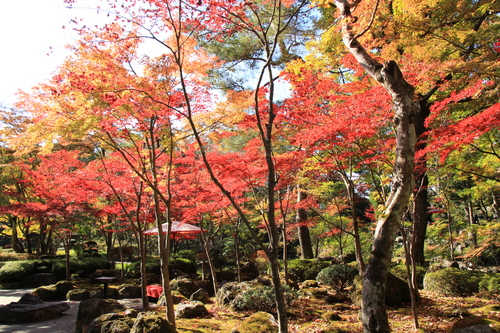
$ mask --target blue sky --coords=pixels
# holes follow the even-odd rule
[[[33,86],[47,79],[68,54],[65,45],[73,42],[77,36],[70,23],[71,18],[82,17],[87,21],[97,20],[95,12],[87,8],[93,8],[83,0],[79,5],[80,8],[68,9],[62,0],[0,0],[0,103],[11,106],[15,101],[15,94],[18,89],[28,91]]]

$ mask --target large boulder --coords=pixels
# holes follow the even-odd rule
[[[254,262],[247,262],[240,267],[241,280],[244,281],[249,281],[254,279],[258,277],[260,273],[258,268],[255,264]]]
[[[490,319],[484,317],[476,316],[471,316],[459,320],[453,324],[449,332],[452,333],[496,333],[500,327],[500,323]]]
[[[125,310],[125,307],[117,301],[112,299],[90,299],[81,301],[78,310],[75,333],[81,333],[83,326],[90,325],[93,320],[98,317],[104,314],[111,313],[121,312]]]
[[[72,289],[74,290],[70,290],[66,295],[66,299],[69,301],[80,301],[85,300],[90,298],[90,292],[86,289]]]
[[[19,323],[28,323],[57,318],[64,312],[70,308],[69,304],[65,302],[57,302],[45,303],[43,300],[36,296],[31,294],[26,294],[17,302],[13,302],[4,306],[0,306],[0,323],[4,324]]]
[[[108,313],[100,316],[93,320],[88,327],[87,333],[112,333],[110,332],[118,333],[120,332],[129,333],[131,329],[138,314],[136,310],[128,310],[118,313]]]
[[[205,304],[209,303],[210,301],[210,299],[208,295],[204,290],[205,289],[200,288],[191,295],[190,298],[191,301],[199,301]]]
[[[175,329],[164,317],[152,312],[143,312],[145,313],[140,313],[135,321],[130,333],[176,333]]]
[[[193,302],[182,303],[178,305],[177,306],[175,312],[175,317],[178,318],[200,318],[208,316],[209,313],[204,304],[198,301],[191,301]]]
[[[139,286],[124,284],[125,285],[121,285],[118,289],[118,292],[121,298],[127,299],[134,298],[141,298],[142,294],[141,287]]]
[[[66,299],[66,296],[69,291],[73,289],[73,284],[68,281],[59,281],[54,285],[44,286],[37,288],[32,293],[45,301],[62,300]]]
[[[388,306],[398,307],[405,303],[411,303],[411,296],[409,288],[407,283],[389,272],[387,276],[385,303]],[[352,302],[357,305],[361,305],[362,289],[362,280],[358,275],[355,279],[349,294]]]
[[[232,333],[252,333],[256,332],[263,333],[275,333],[279,332],[278,324],[275,319],[271,314],[264,312],[258,312],[253,314],[249,317],[244,320]]]
[[[172,296],[173,304],[178,304],[184,301],[187,301],[188,299],[177,291],[172,291],[171,294]],[[158,297],[157,305],[161,306],[165,306],[166,304],[166,300],[165,295],[163,292],[159,298]]]
[[[195,292],[199,289],[197,286],[194,281],[188,278],[180,278],[178,279],[174,279],[170,281],[170,285],[171,289],[177,291],[185,297],[188,298]]]

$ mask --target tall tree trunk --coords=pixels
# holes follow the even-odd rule
[[[26,252],[18,236],[18,220],[17,216],[9,216],[9,218],[8,218],[10,222],[12,232],[11,245],[14,252],[18,253],[22,253]]]
[[[474,210],[472,200],[471,198],[468,198],[466,202],[466,206],[469,223],[468,233],[469,241],[471,242],[473,247],[477,247],[477,235],[475,230],[474,229],[474,224],[477,224],[474,218]]]
[[[340,12],[342,21],[343,42],[369,75],[382,85],[391,96],[395,110],[394,124],[396,129],[396,158],[394,166],[391,192],[385,204],[385,208],[378,217],[370,258],[364,275],[362,297],[362,319],[364,332],[391,332],[385,305],[385,297],[387,274],[390,267],[395,237],[397,233],[400,221],[405,211],[414,186],[413,172],[414,168],[414,150],[416,138],[414,119],[418,106],[414,101],[414,88],[404,79],[400,69],[394,61],[388,61],[382,65],[373,59],[359,43],[352,30],[352,25],[356,20],[352,17],[349,3],[345,0],[334,0]]]
[[[307,219],[307,211],[303,208],[299,208],[297,211],[298,235],[301,251],[301,259],[310,259],[314,258],[314,255],[310,235],[309,228],[304,224]],[[307,198],[307,193],[301,190],[299,186],[297,186],[298,194],[297,202],[299,203]]]
[[[146,253],[146,242],[145,237],[141,229],[137,230],[138,235],[138,239],[141,264],[140,263],[141,279],[141,291],[143,308],[149,308],[149,299],[147,295],[147,287],[148,283],[147,278],[146,262],[147,258]],[[141,224],[139,222],[137,227],[142,228]]]
[[[427,189],[428,185],[427,166],[426,157],[422,156],[416,163],[414,175],[415,179],[413,217],[411,251],[415,264],[421,266],[425,266],[424,246],[428,221],[428,193]],[[430,113],[429,106],[426,98],[420,101],[415,118],[415,130],[418,140],[416,146],[416,151],[422,150],[426,147],[425,138],[421,137],[427,129],[424,122]]]
[[[362,253],[361,242],[359,232],[359,226],[357,214],[355,207],[356,200],[355,187],[352,179],[342,172],[341,174],[348,193],[348,199],[351,206],[351,215],[353,227],[353,232],[352,234],[354,238],[355,246],[355,251],[356,259],[360,276],[363,276],[365,268],[364,258],[363,260]]]

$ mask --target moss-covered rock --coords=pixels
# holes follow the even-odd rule
[[[406,282],[396,277],[392,274],[388,273],[387,279],[385,301],[386,305],[391,306],[398,307],[405,303],[411,302],[411,298],[409,288]],[[349,296],[353,304],[360,306],[361,305],[362,291],[362,280],[358,275],[354,280],[349,292]]]
[[[258,312],[253,314],[247,318],[237,327],[236,331],[240,333],[275,333],[279,332],[278,324],[275,319],[271,314],[264,312]]]
[[[135,321],[133,326],[130,331],[130,333],[176,333],[176,331],[172,325],[163,317],[152,312],[146,312],[144,313],[140,313]]]
[[[84,325],[90,325],[93,320],[100,316],[104,314],[110,313],[121,312],[125,310],[124,306],[115,300],[109,299],[90,299],[81,301],[78,309],[75,333],[81,333]]]
[[[483,332],[481,333],[496,332],[500,327],[500,322],[495,321],[487,318],[476,316],[469,316],[471,317],[464,318],[459,320],[453,324],[449,332],[451,333],[466,332]],[[472,330],[466,331],[467,328],[471,328],[475,326],[483,326],[476,329],[479,329],[474,331]]]
[[[338,321],[342,320],[342,319],[338,313],[334,311],[327,311],[321,316],[324,320],[329,321]]]
[[[74,290],[70,290],[66,295],[66,299],[69,301],[80,301],[85,300],[90,298],[90,292],[86,289],[72,289]]]
[[[87,333],[102,333],[104,332],[109,333],[113,332],[114,333],[124,332],[128,333],[133,325],[135,318],[138,314],[133,315],[129,312],[121,312],[119,313],[110,313],[104,314],[96,318],[92,321],[88,327]]]
[[[171,289],[177,291],[185,297],[188,298],[195,292],[199,289],[193,280],[186,278],[181,278],[177,279],[174,279],[170,281],[170,285]]]
[[[470,296],[479,291],[479,282],[482,276],[474,272],[465,271],[455,268],[446,268],[438,271],[427,273],[424,279],[424,289],[431,291],[438,292],[446,296]]]
[[[185,303],[180,304],[176,307],[175,314],[175,318],[200,318],[207,317],[209,314],[207,309],[203,303],[198,301],[192,301]]]
[[[126,284],[122,284],[118,289],[118,291],[120,298],[128,299],[133,298],[141,298],[142,296],[141,286]]]

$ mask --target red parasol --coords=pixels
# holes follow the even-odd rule
[[[430,207],[428,210],[429,215],[430,214],[437,213],[445,213],[446,211],[440,208]]]
[[[206,231],[196,226],[186,223],[176,221],[172,221],[171,230],[171,239],[193,239],[197,237],[195,236],[201,233],[201,232]],[[144,235],[153,235],[158,234],[158,228],[154,227],[143,232]],[[168,229],[168,223],[163,223],[162,226],[163,233],[166,234]]]

